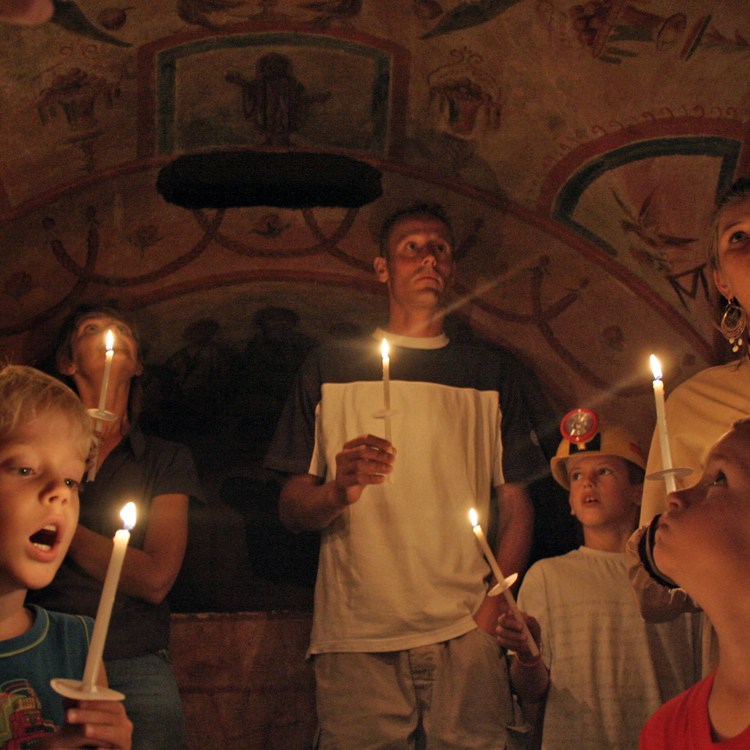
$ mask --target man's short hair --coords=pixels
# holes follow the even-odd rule
[[[425,216],[434,218],[442,222],[449,231],[451,244],[454,244],[453,231],[452,226],[446,210],[440,203],[417,202],[405,208],[403,208],[393,213],[386,218],[382,226],[380,236],[380,255],[388,260],[389,254],[389,243],[391,232],[396,224],[405,219],[421,216]]]
[[[76,394],[67,386],[58,380],[32,367],[15,365],[7,365],[0,370],[0,443],[7,441],[20,426],[50,411],[58,411],[66,416],[75,430],[79,433],[78,445],[82,459],[86,460],[92,447],[93,437],[92,421],[85,407]]]

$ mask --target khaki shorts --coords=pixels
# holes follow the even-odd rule
[[[317,747],[321,750],[459,750],[463,749],[502,750],[507,747],[506,729],[513,724],[513,705],[505,656],[496,639],[478,628],[464,635],[446,642],[396,652],[376,653],[327,653],[314,656],[319,732]]]

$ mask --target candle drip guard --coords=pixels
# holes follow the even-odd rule
[[[50,683],[52,687],[56,692],[64,697],[75,700],[103,700],[120,701],[124,700],[125,695],[119,692],[103,686],[94,685],[91,689],[84,689],[82,681],[60,678],[54,678]]]
[[[91,408],[87,410],[88,414],[95,420],[107,421],[108,422],[117,420],[117,415],[113,413],[108,411]]]
[[[649,480],[659,480],[671,475],[677,478],[683,478],[694,473],[693,469],[686,467],[674,467],[661,470],[648,474],[645,478]]]
[[[502,581],[497,583],[494,587],[487,592],[487,596],[496,596],[502,593],[511,587],[515,583],[518,578],[518,573],[513,573]]]

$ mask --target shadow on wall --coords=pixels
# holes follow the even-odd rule
[[[282,307],[265,307],[255,314],[254,321],[260,332],[249,341],[242,353],[216,341],[221,325],[213,318],[203,318],[191,324],[183,333],[185,345],[160,366],[149,368],[145,376],[144,425],[154,433],[191,446],[198,463],[225,471],[233,465],[262,459],[298,369],[316,341],[297,330],[299,318],[295,312]]]
[[[144,407],[141,420],[144,430],[191,447],[208,503],[191,507],[189,544],[183,569],[169,597],[173,610],[183,612],[288,609],[310,609],[317,566],[318,534],[289,534],[278,519],[278,500],[283,478],[261,465],[298,370],[316,340],[299,331],[299,315],[288,308],[270,306],[260,309],[252,319],[258,331],[241,350],[221,343],[220,324],[210,316],[193,322],[183,332],[184,345],[161,365],[148,366],[144,377]],[[360,334],[343,329],[338,335]]]

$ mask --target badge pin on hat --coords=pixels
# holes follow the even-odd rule
[[[558,448],[556,455],[551,461],[552,474],[556,481],[566,489],[570,489],[566,463],[569,458],[578,454],[619,456],[644,469],[646,465],[646,455],[632,434],[619,426],[600,423],[598,416],[591,409],[579,408],[570,412],[563,418],[560,428],[563,439]]]

